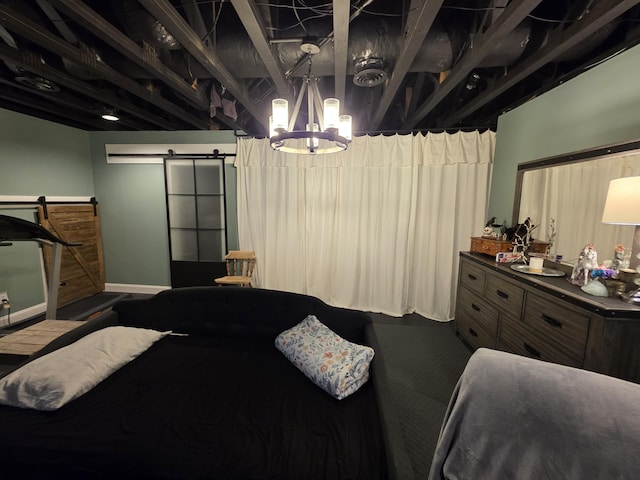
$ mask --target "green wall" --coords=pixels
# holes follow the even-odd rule
[[[92,166],[88,161],[89,133],[84,131],[9,111],[0,109],[0,195],[94,196]]]
[[[105,263],[105,279],[107,283],[156,286],[170,286],[169,257],[163,165],[159,164],[106,164],[105,144],[231,144],[235,150],[236,135],[230,131],[129,132],[88,132],[5,110],[0,109],[0,196],[95,196],[99,202]],[[12,314],[42,304],[45,300],[39,248],[33,242],[15,242],[12,247],[0,247],[0,292],[7,291],[11,300]],[[238,248],[236,208],[236,174],[234,166],[228,163],[225,169],[227,196],[228,248]],[[33,209],[18,209],[0,205],[0,213],[35,221]],[[6,323],[6,316],[0,316],[0,323]]]
[[[89,134],[83,131],[9,111],[0,109],[0,196],[94,196],[92,165],[88,160],[89,144]],[[33,242],[15,242],[12,247],[0,247],[0,291],[8,292],[13,313],[45,302],[39,247]],[[31,221],[35,221],[34,210],[15,209],[0,205],[0,214],[18,217]],[[6,315],[0,320],[6,324]]]
[[[92,132],[90,136],[95,192],[100,205],[103,244],[105,261],[105,278],[107,283],[160,286],[170,286],[169,249],[166,216],[166,207],[163,164],[110,164],[106,163],[105,144],[231,144],[234,150],[236,140],[233,131],[182,131],[178,132]],[[237,248],[237,223],[235,202],[236,182],[235,168],[229,164],[225,170],[227,198],[227,213],[229,248]]]
[[[487,217],[493,216],[511,222],[517,164],[537,159],[632,140],[640,139],[640,46],[636,46],[578,76],[546,93],[499,117],[489,207]]]

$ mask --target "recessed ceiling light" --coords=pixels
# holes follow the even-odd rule
[[[116,113],[112,112],[106,112],[100,117],[103,119],[109,121],[119,121],[119,117],[114,114]]]

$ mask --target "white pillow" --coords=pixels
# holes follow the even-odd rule
[[[342,399],[358,390],[369,379],[369,365],[374,356],[374,350],[370,347],[353,343],[341,337],[319,321],[314,315],[309,315],[302,322],[278,335],[275,341],[276,348],[290,361],[318,386],[337,399]]]
[[[144,352],[154,343],[170,333],[138,328],[119,326],[112,326],[93,332],[71,344],[38,358],[0,379],[0,404],[24,408],[49,411],[57,409],[88,391],[111,374]]]

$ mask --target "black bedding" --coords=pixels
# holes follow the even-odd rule
[[[371,381],[347,399],[335,400],[308,380],[275,349],[271,339],[258,337],[196,335],[172,336],[162,339],[140,356],[81,397],[54,412],[45,412],[0,406],[1,450],[0,478],[58,478],[305,479],[381,479],[386,477],[386,466],[378,416]]]

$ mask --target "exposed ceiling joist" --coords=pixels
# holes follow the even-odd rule
[[[204,96],[202,91],[193,88],[188,83],[160,61],[153,52],[145,51],[144,47],[139,45],[127,36],[80,0],[48,0],[55,8],[63,12],[71,18],[84,25],[95,35],[127,58],[167,84],[178,92],[193,105],[203,109],[208,108],[209,102]]]
[[[78,106],[68,102],[56,102],[43,105],[39,102],[34,101],[34,97],[29,89],[23,89],[16,91],[15,85],[10,85],[8,90],[0,92],[0,99],[23,106],[27,108],[49,116],[50,119],[59,120],[59,109],[55,103],[62,103],[68,110],[66,113],[66,118],[72,120],[78,125],[89,123],[97,130],[107,130],[107,122],[101,121],[93,115],[93,118],[89,116],[83,116],[77,112]],[[5,81],[0,80],[0,83],[6,85]]]
[[[401,52],[396,62],[392,73],[371,123],[371,129],[377,129],[402,83],[417,53],[422,46],[429,31],[443,2],[442,0],[412,0],[407,21],[407,27]]]
[[[271,98],[294,96],[310,60],[301,45],[314,36],[321,51],[313,56],[313,71],[325,96],[337,96],[343,103],[342,112],[352,115],[356,132],[365,133],[426,130],[432,128],[495,128],[498,115],[595,64],[640,42],[640,0],[407,0],[400,2],[377,0],[272,0],[268,2],[243,0],[0,0],[0,107],[90,130],[105,128],[96,111],[108,106],[119,109],[120,123],[106,124],[106,129],[155,130],[231,129],[264,135]]]
[[[4,27],[26,38],[44,48],[80,65],[121,88],[142,99],[158,106],[196,127],[200,129],[208,129],[208,123],[198,118],[174,104],[164,99],[153,91],[149,90],[134,80],[121,74],[102,62],[100,60],[92,49],[75,47],[59,37],[40,29],[38,25],[4,5],[0,5],[0,21]]]
[[[573,24],[566,28],[562,26],[556,27],[556,32],[550,36],[559,39],[555,42],[551,42],[534,53],[524,62],[515,67],[493,85],[491,89],[484,92],[479,95],[442,122],[442,126],[446,127],[454,125],[462,119],[479,109],[542,67],[582,42],[604,26],[635,6],[640,4],[640,0],[605,0],[597,3],[581,21]]]
[[[132,114],[158,127],[168,130],[176,130],[175,125],[169,121],[123,100],[119,97],[104,90],[77,79],[72,76],[40,62],[35,54],[29,55],[16,49],[0,44],[0,58],[16,65],[25,70],[52,81],[73,91],[94,99],[102,105],[107,104]]]
[[[264,114],[257,108],[252,99],[246,95],[242,86],[232,75],[218,59],[211,49],[206,46],[169,1],[165,0],[138,0],[180,43],[195,59],[233,94],[236,100],[260,122],[264,122]]]
[[[252,0],[230,0],[254,45],[272,80],[276,88],[278,95],[282,98],[289,98],[289,85],[283,73],[280,63],[274,55],[268,42],[266,31],[254,1]]]
[[[485,33],[479,36],[476,41],[439,87],[429,98],[404,124],[404,129],[411,129],[437,105],[486,57],[491,53],[497,43],[502,39],[528,16],[531,12],[542,0],[514,0],[507,6],[502,14],[488,29]]]
[[[334,48],[334,63],[335,97],[339,99],[343,106],[345,101],[348,44],[349,30],[350,4],[342,0],[333,0],[333,26]]]
[[[198,6],[198,2],[195,0],[182,0],[182,5],[185,11],[188,22],[199,37],[201,39],[206,42],[209,39],[207,38],[208,32]]]

